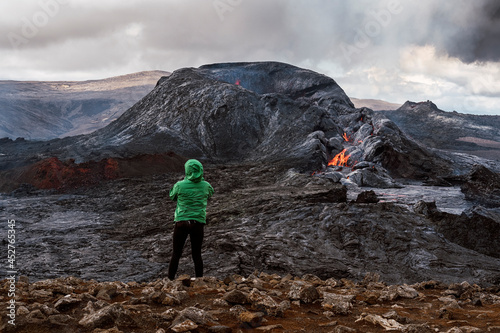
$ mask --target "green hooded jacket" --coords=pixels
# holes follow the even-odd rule
[[[213,195],[214,190],[210,184],[203,179],[203,167],[201,163],[194,159],[190,159],[185,164],[185,176],[184,180],[177,182],[170,191],[170,199],[177,201],[177,206],[175,212],[175,216],[174,221],[179,221],[194,220],[202,223],[206,223],[206,214],[207,200]]]

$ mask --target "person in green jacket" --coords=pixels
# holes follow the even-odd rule
[[[207,200],[213,195],[214,191],[213,187],[203,178],[203,167],[201,163],[194,159],[190,159],[185,164],[185,176],[184,180],[177,182],[170,191],[170,199],[177,201],[174,219],[175,225],[173,235],[173,251],[168,271],[168,279],[174,280],[178,267],[178,265],[188,234],[190,237],[192,256],[195,268],[195,277],[203,277],[203,263],[201,255],[202,244],[204,235],[204,227],[206,223],[206,214]]]

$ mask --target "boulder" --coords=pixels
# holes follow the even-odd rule
[[[100,328],[107,328],[111,327],[115,325],[125,325],[129,326],[133,325],[134,321],[127,310],[125,310],[121,304],[116,303],[106,306],[98,311],[92,312],[86,315],[79,321],[79,325],[80,325],[87,329]]]
[[[464,211],[461,215],[457,215],[440,212],[436,212],[432,207],[429,211],[430,218],[436,225],[436,229],[440,232],[450,241],[483,254],[494,257],[500,258],[500,210],[486,209],[480,206],[475,206]]]
[[[192,321],[188,319],[170,327],[171,330],[177,333],[188,332],[189,332],[198,328],[198,325]]]
[[[371,191],[364,191],[359,194],[358,195],[356,199],[356,203],[375,203],[379,202],[379,200],[376,194],[373,190],[369,190]]]
[[[398,188],[402,186],[395,181],[387,174],[377,169],[373,168],[368,168],[364,169],[359,169],[352,172],[347,175],[347,178],[359,186],[364,187],[387,188]]]
[[[500,173],[496,173],[481,165],[477,164],[472,167],[470,172],[465,177],[465,182],[461,185],[461,189],[467,199],[478,203],[487,207],[500,207]]]
[[[254,312],[244,311],[239,314],[238,318],[241,323],[245,326],[249,328],[255,328],[261,326],[262,322],[264,318],[264,314],[261,312]]]
[[[343,295],[332,293],[326,293],[326,291],[323,295],[322,307],[327,311],[331,311],[336,315],[348,315],[353,307],[353,302],[356,297],[355,295]]]
[[[387,330],[397,330],[401,331],[404,329],[404,325],[403,325],[392,319],[386,319],[379,315],[369,314],[364,313],[355,321],[357,322],[362,321],[370,323],[374,325],[379,326]]]
[[[248,295],[240,290],[235,289],[231,291],[230,291],[225,294],[224,293],[223,299],[229,303],[236,304],[244,304],[248,303]]]
[[[382,290],[379,299],[382,301],[387,301],[387,300],[391,301],[395,300],[399,298],[403,298],[412,299],[418,297],[418,292],[414,288],[404,284],[402,285],[391,285]]]
[[[298,300],[304,303],[311,303],[316,300],[320,297],[318,292],[316,288],[311,284],[307,283],[303,281],[294,281],[291,286],[287,297],[291,300]]]
[[[254,288],[251,292],[248,297],[252,304],[252,309],[270,316],[280,317],[283,316],[284,309],[276,302],[273,298],[266,294],[261,292]]]
[[[64,312],[70,310],[70,309],[75,307],[77,304],[81,302],[81,299],[78,299],[73,297],[69,295],[66,296],[61,298],[55,303],[54,308],[60,312]]]
[[[171,326],[173,327],[187,321],[188,320],[193,322],[198,325],[205,325],[215,320],[207,311],[193,307],[188,307],[179,312],[177,316],[173,321]]]

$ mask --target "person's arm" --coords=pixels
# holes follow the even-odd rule
[[[169,194],[171,200],[177,201],[178,193],[178,187],[177,182],[170,191]]]
[[[208,198],[209,198],[214,194],[214,190],[212,186],[208,183]]]

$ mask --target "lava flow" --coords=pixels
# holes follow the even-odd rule
[[[328,166],[347,166],[347,162],[350,156],[350,155],[345,156],[346,149],[343,149],[341,152],[336,155],[335,156],[328,164]]]

